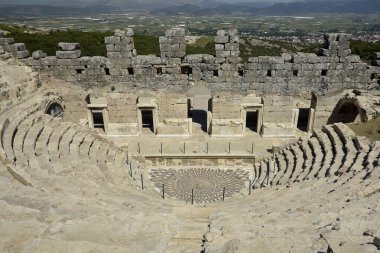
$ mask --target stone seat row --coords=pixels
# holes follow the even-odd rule
[[[311,139],[301,139],[298,142],[286,147],[279,153],[272,157],[255,164],[254,173],[253,187],[258,188],[266,186],[282,185],[316,178],[339,177],[343,184],[347,183],[351,179],[360,172],[363,172],[362,178],[368,178],[375,169],[378,171],[380,154],[379,141],[372,144],[364,138],[358,137],[346,126],[340,123],[335,123],[337,124],[324,126],[322,130],[315,130]]]
[[[28,173],[31,178],[44,180],[53,174],[64,173],[77,169],[83,170],[88,169],[89,175],[99,178],[105,178],[113,180],[125,177],[125,154],[111,143],[84,127],[57,119],[43,113],[38,103],[27,102],[5,113],[0,116],[0,142],[1,146],[0,150],[0,154],[22,171]]]

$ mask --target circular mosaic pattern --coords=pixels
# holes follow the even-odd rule
[[[218,168],[214,169],[210,168],[181,168],[177,169],[171,168],[152,168],[150,172],[150,176],[153,183],[156,187],[162,190],[162,186],[164,183],[165,196],[184,200],[188,202],[192,202],[192,191],[194,203],[205,203],[219,201],[223,200],[223,189],[225,186],[225,198],[230,197],[239,192],[244,188],[245,183],[248,179],[248,171],[241,169],[224,169]]]

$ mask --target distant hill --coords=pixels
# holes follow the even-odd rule
[[[363,14],[374,13],[380,13],[380,0],[297,0],[297,2],[289,2],[289,0],[277,0],[282,3],[270,4],[269,0],[266,4],[262,1],[238,2],[219,2],[222,0],[194,0],[189,4],[187,0],[99,0],[65,0],[64,2],[58,1],[54,3],[50,0],[30,0],[31,3],[42,2],[52,4],[50,5],[39,4],[19,5],[0,5],[0,16],[9,16],[16,15],[20,16],[43,15],[47,16],[62,15],[95,14],[93,13],[114,13],[137,10],[149,11],[154,14],[179,15],[193,15],[197,16],[206,15],[226,15],[230,14],[243,13],[255,15],[299,15],[313,13],[359,13]],[[17,3],[23,0],[13,0]]]
[[[115,11],[107,6],[76,7],[58,7],[54,6],[34,5],[25,5],[15,6],[12,5],[0,7],[0,16],[58,16],[62,15],[63,16],[85,14],[106,13],[113,12]]]
[[[197,8],[193,5],[186,5],[164,8],[154,12],[158,13],[173,15],[180,13],[195,15],[204,15],[240,13],[248,13],[258,15],[295,15],[311,13],[359,13],[363,14],[376,13],[380,13],[380,0],[335,0],[330,1],[324,0],[311,0],[303,2],[283,3],[276,3],[269,7],[259,7],[253,3],[220,4],[218,4],[213,7],[204,8],[198,7]]]

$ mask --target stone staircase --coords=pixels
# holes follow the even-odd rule
[[[202,247],[204,239],[204,234],[207,232],[209,223],[209,215],[213,210],[213,208],[207,208],[188,206],[183,207],[173,207],[173,214],[177,217],[181,219],[184,223],[179,226],[173,238],[172,237],[168,244],[168,248],[164,252],[173,253],[197,253],[202,252]]]
[[[73,176],[80,173],[89,177],[97,181],[117,183],[122,181],[129,180],[128,169],[128,165],[125,160],[126,156],[124,152],[109,141],[100,136],[94,131],[90,131],[86,127],[54,118],[42,112],[42,100],[48,99],[42,95],[23,102],[7,111],[3,111],[0,116],[0,154],[3,159],[9,162],[12,169],[12,174],[17,174],[19,178],[23,178],[23,182],[32,185],[46,186],[46,182],[53,182],[60,175],[68,175]]]
[[[261,161],[255,165],[254,174],[253,188],[259,188],[268,186],[285,185],[306,180],[322,178],[331,178],[338,181],[342,184],[348,183],[355,178],[358,180],[363,180],[371,178],[375,180],[379,178],[380,141],[372,143],[361,137],[356,137],[354,133],[345,125],[341,123],[324,126],[322,130],[316,130],[310,139],[302,139],[295,143],[282,149],[280,153],[276,154],[274,160],[272,157],[265,160]]]

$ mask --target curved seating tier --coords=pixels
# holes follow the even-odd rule
[[[28,100],[14,107],[10,110],[4,111],[0,114],[0,155],[2,159],[12,163],[14,169],[13,174],[18,173],[20,177],[27,181],[32,185],[42,182],[54,182],[56,179],[54,175],[74,175],[81,174],[95,181],[103,181],[115,183],[119,182],[127,177],[127,166],[125,162],[125,153],[111,142],[99,136],[95,130],[90,130],[85,127],[74,123],[66,122],[43,113],[41,109],[41,101],[45,98],[41,95],[38,99]]]
[[[268,158],[255,164],[255,173],[253,183],[253,188],[258,188],[267,186],[284,185],[296,182],[318,178],[329,178],[340,181],[343,185],[354,179],[361,180],[372,178],[379,179],[380,161],[380,142],[376,142],[372,143],[363,137],[356,137],[355,133],[342,123],[336,123],[336,124],[324,126],[322,130],[316,130],[311,138],[307,139],[301,139],[297,142],[286,147],[273,157]]]

